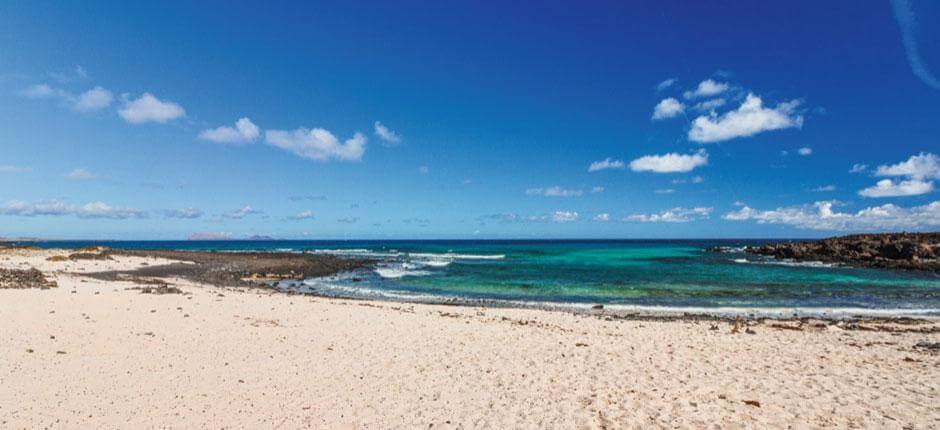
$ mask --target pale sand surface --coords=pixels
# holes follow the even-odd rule
[[[119,269],[162,262],[120,257],[115,261],[46,262],[49,251],[0,252],[0,268],[36,267],[56,277],[58,289],[0,290],[0,428],[583,428],[940,428],[940,355],[912,347],[921,341],[940,342],[937,333],[894,333],[827,328],[803,331],[775,329],[766,324],[751,327],[757,334],[732,334],[730,323],[720,322],[718,330],[710,330],[711,322],[615,320],[558,312],[516,309],[491,309],[354,301],[276,294],[263,290],[230,290],[173,281],[188,294],[143,295],[128,282],[107,282],[67,273]]]

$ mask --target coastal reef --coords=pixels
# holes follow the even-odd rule
[[[772,243],[744,249],[749,253],[796,261],[818,261],[850,266],[928,271],[940,273],[940,232],[931,233],[908,233],[862,234],[836,237],[815,241],[788,242]]]

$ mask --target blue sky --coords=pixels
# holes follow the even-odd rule
[[[599,238],[812,237],[859,231],[940,229],[940,138],[940,27],[940,4],[919,0],[889,2],[763,2],[751,5],[670,1],[645,4],[548,2],[501,5],[473,2],[403,2],[295,4],[93,3],[34,2],[0,7],[0,235],[63,238],[170,239],[263,235],[284,238]]]

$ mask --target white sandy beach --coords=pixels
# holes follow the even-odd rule
[[[940,428],[940,354],[913,346],[919,342],[940,342],[940,333],[845,330],[832,323],[801,330],[784,330],[766,323],[750,326],[754,334],[732,333],[728,322],[690,321],[608,320],[595,316],[522,309],[491,309],[341,300],[275,293],[265,290],[225,289],[169,280],[186,294],[142,295],[131,282],[96,281],[80,273],[167,263],[156,259],[120,257],[113,261],[46,262],[47,257],[64,251],[0,250],[0,268],[36,268],[55,278],[58,289],[0,289],[0,428],[757,428]],[[886,325],[905,330],[937,327],[932,325]]]

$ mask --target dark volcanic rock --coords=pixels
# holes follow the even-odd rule
[[[910,233],[864,234],[835,237],[817,241],[772,243],[756,247],[749,247],[745,250],[750,253],[798,261],[819,261],[853,266],[928,271],[940,273],[940,233],[934,233]]]
[[[0,269],[0,289],[9,288],[37,288],[44,289],[57,287],[56,281],[48,281],[43,274],[43,273],[34,268],[29,270],[9,269]]]

